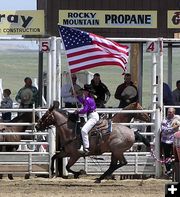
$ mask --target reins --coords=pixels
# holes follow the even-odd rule
[[[60,127],[67,123],[67,121],[64,121],[66,122],[60,124],[60,125],[58,124],[56,125]]]

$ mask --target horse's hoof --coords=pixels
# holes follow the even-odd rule
[[[8,174],[8,179],[10,180],[14,180],[12,174]]]
[[[76,173],[75,175],[74,173],[74,178],[77,179],[79,178],[80,173]]]
[[[57,177],[55,172],[52,172],[50,176],[50,178],[56,178]]]
[[[87,174],[85,170],[82,169],[79,171],[80,175],[86,175]]]
[[[70,177],[66,176],[62,176],[63,179],[68,179]]]
[[[96,178],[95,182],[93,183],[101,183],[101,179],[100,178]]]
[[[29,174],[25,174],[25,177],[23,178],[28,179],[30,178],[30,175]]]

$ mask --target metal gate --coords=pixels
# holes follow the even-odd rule
[[[0,135],[15,135],[36,136],[33,140],[26,140],[19,142],[0,142],[0,145],[19,145],[19,149],[15,152],[0,152],[0,174],[24,174],[35,175],[42,174],[51,176],[50,165],[51,167],[51,158],[52,156],[55,152],[55,128],[53,128],[48,130],[48,132],[36,132],[33,130],[28,130],[24,132],[0,132]],[[48,109],[12,109],[10,110],[14,112],[16,111],[20,112],[25,111],[30,111],[34,113],[38,111],[39,112],[45,111]],[[24,125],[35,126],[35,122],[31,122],[33,123],[0,123],[0,125]],[[46,136],[47,141],[38,141],[37,136]],[[43,149],[38,147],[44,147],[46,146],[47,147]],[[26,148],[22,148],[24,145]]]

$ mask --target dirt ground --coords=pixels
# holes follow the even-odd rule
[[[160,179],[154,179],[152,178],[144,180],[138,179],[129,180],[131,179],[121,180],[116,177],[116,180],[103,180],[100,184],[94,183],[96,177],[87,176],[89,177],[83,177],[78,179],[68,178],[70,179],[55,178],[51,179],[45,178],[38,178],[32,177],[28,180],[19,177],[15,177],[14,180],[10,181],[5,176],[0,182],[0,197],[22,197],[20,196],[27,197],[53,197],[57,196],[64,197],[124,197],[165,197],[165,184],[171,182],[170,180]]]

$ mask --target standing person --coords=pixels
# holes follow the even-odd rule
[[[167,115],[165,119],[162,121],[161,128],[161,143],[162,151],[164,154],[165,160],[171,157],[173,153],[173,149],[174,133],[179,130],[178,129],[179,125],[175,123],[173,123],[175,119],[180,119],[180,116],[176,115],[175,114],[175,109],[171,107],[167,109]],[[172,166],[171,161],[166,163],[165,162],[166,170],[166,175],[171,176],[172,172]]]
[[[3,92],[3,98],[1,102],[1,108],[5,109],[9,109],[13,108],[13,102],[11,98],[10,99],[11,91],[10,89],[4,89]],[[7,122],[11,120],[11,112],[2,112],[2,120],[5,122]]]
[[[76,113],[81,114],[87,114],[87,121],[83,127],[82,127],[81,131],[83,142],[83,146],[80,147],[79,152],[81,153],[88,154],[89,152],[89,139],[88,134],[89,132],[98,121],[99,119],[99,115],[96,111],[96,104],[93,95],[94,92],[91,85],[85,84],[83,89],[83,97],[77,97],[82,104],[83,104],[83,108],[77,111],[76,112]]]
[[[131,103],[139,101],[138,100],[138,92],[137,88],[131,80],[131,75],[130,73],[126,73],[124,76],[124,83],[120,84],[117,88],[115,94],[115,99],[118,99],[120,102],[118,107],[121,108],[123,108],[127,106]]]
[[[33,108],[33,105],[34,103],[36,108],[38,105],[38,91],[36,87],[32,85],[32,81],[30,77],[26,77],[24,80],[25,84],[24,87],[21,88],[18,92],[15,98],[15,100],[19,103],[20,103],[19,109],[20,108]]]
[[[180,106],[180,80],[179,80],[177,81],[176,82],[176,89],[174,89],[172,93],[173,97],[174,105]],[[180,108],[177,108],[176,110],[176,114],[180,115]]]
[[[81,91],[81,87],[76,83],[77,79],[77,76],[74,74],[71,75],[72,80],[72,84],[71,83],[67,83],[63,85],[61,91],[61,95],[63,99],[64,105],[65,103],[65,108],[76,108],[77,106],[76,107],[77,103],[80,108],[79,102],[76,97],[75,97],[73,92],[72,85],[73,83],[73,85],[76,95],[80,96],[81,94],[82,96]]]
[[[173,103],[174,105],[172,92],[168,84],[164,82],[163,83],[163,104],[166,105],[173,105]]]
[[[107,87],[104,83],[101,82],[100,75],[99,73],[95,73],[93,79],[91,81],[92,88],[95,90],[96,99],[95,97],[96,106],[100,108],[105,108],[105,105],[103,104],[106,104],[110,98],[111,95]]]

